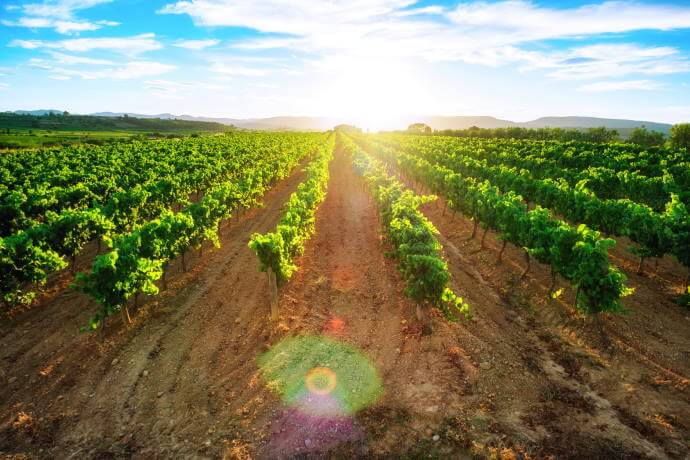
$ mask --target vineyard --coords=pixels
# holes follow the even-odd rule
[[[0,379],[0,455],[35,458],[170,457],[237,458],[684,458],[690,450],[690,156],[684,150],[617,143],[349,132],[337,130],[324,133],[233,132],[194,137],[20,150],[0,156]]]

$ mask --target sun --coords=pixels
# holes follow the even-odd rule
[[[375,131],[398,128],[412,115],[420,112],[425,104],[425,89],[410,66],[394,60],[366,59],[356,59],[346,60],[339,66],[339,70],[330,86],[330,100],[339,110],[339,114],[349,122],[366,130]]]

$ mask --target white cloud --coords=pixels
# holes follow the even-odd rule
[[[124,80],[136,79],[164,74],[175,70],[177,66],[150,61],[132,61],[116,67],[99,70],[87,70],[59,67],[52,67],[48,70],[52,71],[53,77],[74,77],[88,80],[101,79]]]
[[[661,88],[661,85],[655,82],[648,80],[629,80],[627,81],[604,81],[587,84],[578,88],[579,91],[592,92],[628,91],[633,90],[651,91]]]
[[[660,30],[670,30],[690,27],[690,8],[670,5],[647,4],[627,1],[610,1],[573,8],[554,9],[538,6],[533,2],[522,0],[508,0],[494,3],[476,2],[460,4],[448,17],[458,25],[477,28],[488,28],[506,33],[516,40],[522,41],[615,33],[649,29]]]
[[[158,12],[166,14],[187,14],[200,26],[237,26],[251,28],[262,32],[288,34],[282,37],[270,36],[235,43],[238,49],[255,50],[282,48],[324,56],[333,55],[357,56],[364,59],[373,57],[420,58],[432,61],[455,61],[494,66],[522,63],[527,68],[550,68],[552,78],[584,78],[589,71],[591,78],[639,73],[649,75],[688,71],[688,66],[675,49],[666,47],[649,47],[609,48],[612,53],[625,52],[624,61],[617,56],[605,54],[606,50],[592,47],[589,51],[598,55],[584,65],[587,49],[580,49],[581,56],[571,56],[562,52],[530,51],[524,48],[526,44],[546,39],[575,38],[642,30],[670,30],[690,27],[690,7],[639,3],[634,1],[607,1],[589,6],[555,9],[525,0],[511,0],[495,2],[476,1],[464,2],[449,10],[434,4],[416,8],[416,0],[356,0],[349,2],[327,2],[316,0],[271,0],[263,2],[239,2],[235,0],[185,0],[167,4]],[[580,65],[560,63],[564,59],[580,57]],[[616,68],[622,61],[625,65]]]
[[[56,20],[47,18],[29,17],[23,17],[16,21],[4,20],[0,22],[6,26],[24,27],[33,29],[38,28],[54,28],[58,33],[65,34],[79,32],[96,30],[101,27],[97,24],[85,21],[72,21]]]
[[[12,8],[5,8],[9,11],[19,11],[24,15],[15,20],[3,20],[2,24],[7,26],[31,28],[50,28],[62,34],[69,34],[96,30],[106,26],[115,26],[120,23],[105,20],[92,22],[78,19],[75,15],[77,11],[90,8],[99,4],[107,3],[113,0],[46,0],[41,3],[30,3]]]
[[[210,47],[214,46],[220,43],[220,40],[214,39],[208,39],[204,40],[179,40],[174,43],[174,46],[187,49],[194,50],[201,50]]]
[[[55,62],[59,64],[66,65],[94,65],[109,66],[116,65],[116,63],[112,61],[103,59],[97,59],[80,56],[75,56],[62,53],[58,52],[49,52]]]
[[[0,90],[3,90],[9,88],[10,85],[5,83],[1,83],[0,81]]]
[[[440,15],[444,13],[445,9],[439,6],[426,6],[428,7],[415,8],[404,10],[394,12],[394,15],[401,17],[409,16],[422,15]]]
[[[155,80],[148,80],[144,82],[144,88],[157,96],[169,99],[178,99],[191,98],[197,96],[200,91],[213,91],[220,92],[227,89],[225,86],[203,81],[197,81],[191,82],[157,79]]]
[[[33,16],[54,17],[66,19],[71,18],[76,11],[90,8],[97,5],[111,2],[112,0],[46,0],[41,3],[31,3],[22,5],[21,9],[25,14]]]
[[[213,26],[243,26],[266,32],[280,32],[301,35],[317,29],[327,31],[329,26],[340,24],[353,24],[366,22],[373,17],[385,18],[386,15],[415,3],[413,0],[354,0],[347,2],[328,2],[312,0],[270,0],[262,2],[240,2],[232,0],[192,0],[180,1],[164,6],[159,12],[166,14],[189,14],[198,25]]]
[[[559,79],[592,79],[606,77],[620,77],[628,75],[645,75],[649,76],[688,72],[690,68],[690,61],[681,56],[677,49],[670,47],[644,47],[633,44],[608,44],[604,45],[592,45],[570,49],[564,52],[544,53],[532,53],[528,56],[522,56],[527,63],[525,69],[538,68],[550,69],[549,77]]]
[[[250,86],[257,88],[266,89],[277,89],[278,87],[277,85],[268,83],[250,83]]]
[[[228,76],[255,77],[268,75],[269,70],[264,68],[250,67],[248,66],[222,62],[216,62],[211,64],[209,70],[213,72]]]
[[[96,50],[105,50],[128,55],[134,55],[149,51],[161,49],[162,45],[156,40],[154,33],[148,33],[129,37],[114,37],[82,38],[68,39],[52,41],[34,40],[23,40],[17,39],[10,42],[10,46],[15,46],[27,49],[36,49],[59,50],[74,52],[86,52]]]

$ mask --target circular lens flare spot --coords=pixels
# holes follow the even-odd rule
[[[306,374],[305,381],[305,385],[310,392],[317,395],[326,395],[332,392],[335,388],[337,384],[337,378],[335,372],[328,368],[324,367],[317,367],[312,369]]]

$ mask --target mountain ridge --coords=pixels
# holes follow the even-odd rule
[[[435,130],[458,129],[465,129],[475,126],[481,128],[505,128],[512,127],[535,128],[564,128],[583,129],[602,126],[611,129],[628,130],[641,126],[668,134],[672,124],[649,121],[581,116],[547,116],[524,122],[517,122],[501,119],[491,116],[420,116],[400,118],[398,129],[405,129],[407,125],[416,122],[426,123]],[[189,121],[200,121],[221,123],[227,125],[233,125],[239,128],[258,130],[308,130],[320,131],[327,130],[340,123],[347,122],[345,118],[308,116],[278,116],[262,118],[239,118],[194,116],[182,114],[176,115],[170,113],[150,114],[143,114],[124,112],[111,112],[106,111],[87,114],[92,116],[113,117],[127,116],[136,118],[155,119],[175,119]],[[50,109],[33,111],[19,110],[12,113],[28,115],[45,115],[49,113],[62,113],[62,111]]]

